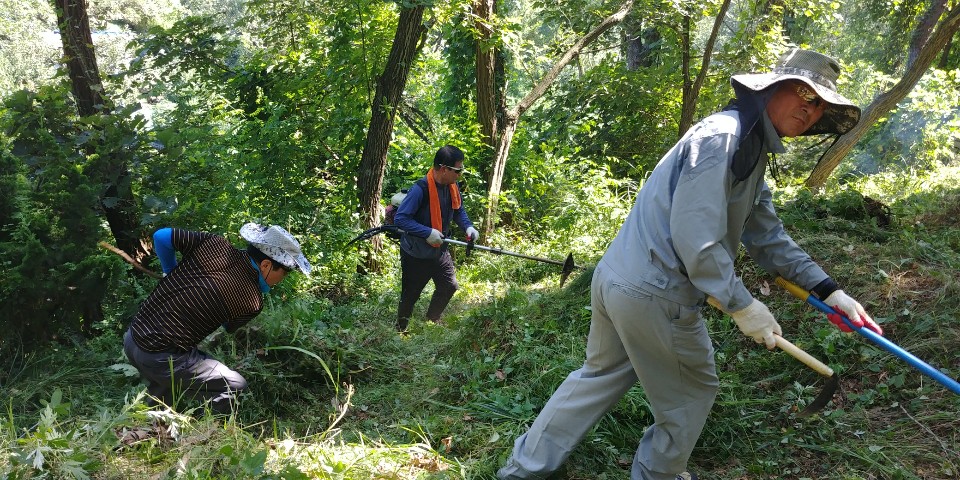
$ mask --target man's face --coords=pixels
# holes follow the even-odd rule
[[[806,131],[822,117],[826,107],[826,102],[817,95],[815,91],[802,82],[795,80],[788,80],[781,83],[767,105],[766,111],[778,134],[782,137],[795,137]]]
[[[272,287],[280,283],[287,275],[290,271],[278,263],[275,263],[268,259],[264,259],[259,265],[261,273],[268,286]]]
[[[461,161],[456,163],[454,167],[446,166],[440,166],[439,170],[435,171],[435,181],[442,185],[449,185],[457,182],[463,171],[463,162]]]

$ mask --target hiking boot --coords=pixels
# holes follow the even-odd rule
[[[551,473],[532,473],[514,464],[512,456],[510,456],[504,466],[497,471],[497,478],[501,480],[527,479],[536,480],[564,480],[568,479],[566,464],[561,465],[557,470]]]
[[[125,446],[130,446],[150,439],[151,438],[157,438],[158,436],[155,430],[151,428],[136,427],[131,429],[124,428],[116,432],[121,444]]]
[[[698,476],[696,474],[689,472],[684,472],[676,476],[676,480],[698,480]]]

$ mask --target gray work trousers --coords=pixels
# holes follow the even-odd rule
[[[128,329],[124,336],[124,351],[128,359],[148,383],[147,392],[159,402],[172,407],[181,397],[209,401],[211,409],[217,413],[227,414],[231,412],[237,394],[247,388],[247,381],[239,374],[195,347],[188,351],[180,353],[162,352],[149,352],[140,348],[133,339]]]
[[[559,469],[577,445],[593,427],[639,379],[652,411],[655,423],[647,428],[640,442],[633,461],[631,480],[673,480],[684,470],[715,400],[718,387],[713,348],[698,306],[685,306],[656,296],[628,284],[601,261],[594,273],[591,291],[592,316],[584,366],[570,374],[551,397],[527,432],[516,439],[511,457],[496,475],[503,480],[547,478]]]

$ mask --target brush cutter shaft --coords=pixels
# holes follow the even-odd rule
[[[539,257],[531,256],[504,250],[492,247],[474,244],[472,248],[486,251],[497,254],[503,254],[542,262],[557,265],[564,266],[565,262]],[[470,245],[466,242],[447,238],[441,240],[445,243],[467,247]]]
[[[856,326],[844,314],[839,314],[841,318],[850,328],[873,342],[882,348],[902,359],[918,370],[930,377],[956,394],[960,395],[960,383],[915,356],[901,347],[870,329]],[[805,301],[819,310],[828,314],[838,314],[835,310],[797,285],[781,277],[776,279],[776,283],[788,290],[791,294]]]

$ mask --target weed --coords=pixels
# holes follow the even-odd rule
[[[410,335],[401,337],[393,329],[396,301],[396,266],[388,260],[383,274],[355,282],[349,295],[332,299],[294,296],[271,303],[258,320],[234,336],[212,337],[205,347],[246,376],[251,384],[235,417],[212,417],[201,411],[183,412],[145,407],[141,385],[124,373],[119,338],[106,337],[75,348],[56,347],[4,361],[3,398],[8,398],[0,428],[0,467],[12,477],[112,477],[392,479],[490,479],[565,376],[581,366],[590,319],[590,268],[577,272],[561,290],[555,268],[514,258],[479,254],[458,258],[462,288],[449,307],[446,326],[412,321]],[[706,479],[958,479],[957,398],[904,363],[856,335],[843,334],[812,308],[781,291],[757,265],[743,255],[736,264],[744,283],[775,312],[788,338],[832,367],[841,377],[841,388],[824,410],[806,419],[795,415],[821,391],[821,377],[782,352],[768,352],[743,336],[727,317],[712,309],[702,311],[715,348],[721,389],[690,464]],[[928,187],[938,179],[911,179],[910,191],[885,193],[887,185],[906,185],[904,179],[874,176],[817,197],[802,191],[779,193],[780,210],[793,236],[883,327],[888,338],[955,378],[960,374],[960,294],[955,272],[960,264],[960,233],[953,224],[960,207],[960,189],[947,177],[936,190]],[[568,460],[570,478],[623,478],[646,427],[653,421],[644,392],[638,385],[605,414]],[[580,265],[591,265],[600,256],[604,237],[525,240],[500,230],[491,242],[507,249],[551,258],[572,247]],[[169,438],[154,437],[126,447],[116,433],[161,424]],[[893,221],[885,227],[861,208],[868,196],[889,206]],[[559,213],[548,221],[581,229],[579,217]],[[604,204],[602,214],[616,224],[614,205]],[[614,232],[610,224],[583,232]]]

